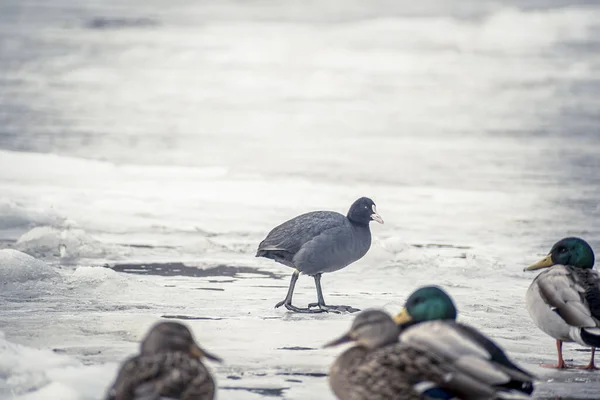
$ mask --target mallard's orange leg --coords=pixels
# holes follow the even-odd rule
[[[558,363],[556,364],[541,364],[542,367],[547,368],[561,369],[565,369],[569,368],[564,361],[563,357],[562,356],[562,343],[564,343],[560,340],[556,340],[556,343],[558,355]]]
[[[595,365],[594,361],[595,353],[596,348],[592,348],[591,358],[589,363],[588,364],[588,365],[582,367],[578,367],[578,368],[592,371],[594,370],[598,370],[598,369]]]

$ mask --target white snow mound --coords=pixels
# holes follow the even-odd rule
[[[50,383],[47,373],[50,369],[61,368],[80,363],[69,357],[57,354],[49,350],[42,350],[31,348],[10,342],[4,338],[4,332],[0,332],[0,398],[10,398],[13,396],[40,389]]]
[[[115,375],[118,365],[114,363],[86,366],[71,356],[55,353],[50,350],[32,348],[11,342],[5,339],[4,333],[0,331],[0,399],[33,400],[59,399],[64,400],[90,400],[103,398],[106,389]]]
[[[41,226],[32,229],[21,236],[15,246],[19,250],[39,258],[53,257],[57,257],[62,260],[84,258],[91,258],[103,256],[105,254],[105,250],[101,243],[89,235],[82,229],[71,227],[64,229],[60,229],[48,226]]]
[[[56,278],[60,278],[59,274],[54,268],[43,262],[25,253],[12,249],[2,249],[0,252],[0,284],[13,283],[20,283],[35,280],[42,280]]]
[[[84,266],[82,267],[78,267],[69,278],[69,282],[79,288],[88,288],[95,289],[100,287],[105,290],[120,290],[128,287],[128,277],[124,276],[109,268],[99,267],[92,267]]]

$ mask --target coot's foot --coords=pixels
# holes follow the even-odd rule
[[[275,305],[275,308],[278,308],[284,304],[285,308],[293,312],[302,313],[320,313],[325,312],[325,310],[319,309],[301,308],[294,306],[290,303],[285,302],[285,300],[283,300]]]

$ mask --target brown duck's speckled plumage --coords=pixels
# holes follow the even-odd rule
[[[114,383],[108,391],[107,400],[158,400],[163,398],[186,400],[213,400],[215,391],[215,384],[209,372],[202,362],[202,357],[220,362],[220,359],[197,345],[189,328],[182,323],[170,321],[162,321],[153,326],[142,341],[140,347],[140,354],[127,360],[122,366]]]
[[[199,359],[183,352],[176,351],[137,356],[130,359],[123,365],[114,384],[108,393],[107,400],[157,400],[163,397],[184,400],[213,400],[215,391],[215,384],[208,370]]]
[[[337,397],[342,400],[419,400],[425,398],[414,388],[418,383],[424,381],[432,381],[440,384],[444,382],[449,372],[439,359],[417,348],[399,343],[395,343],[375,350],[370,350],[363,346],[356,346],[344,352],[331,367],[330,374],[330,384]]]

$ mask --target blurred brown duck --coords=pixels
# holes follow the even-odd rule
[[[185,325],[175,322],[160,322],[153,327],[142,342],[140,354],[125,361],[121,368],[115,381],[109,390],[106,399],[111,400],[157,400],[165,397],[183,400],[213,400],[215,392],[215,383],[210,373],[201,361],[205,357],[214,361],[221,361],[219,358],[207,352],[196,344],[190,331]]]
[[[421,380],[443,381],[447,371],[438,359],[415,347],[405,345],[398,342],[398,327],[387,313],[377,310],[365,310],[356,317],[349,331],[341,337],[325,345],[325,347],[335,346],[348,342],[355,342],[356,345],[342,353],[331,366],[329,376],[329,383],[337,398],[341,400],[419,400],[423,398],[418,385]]]

